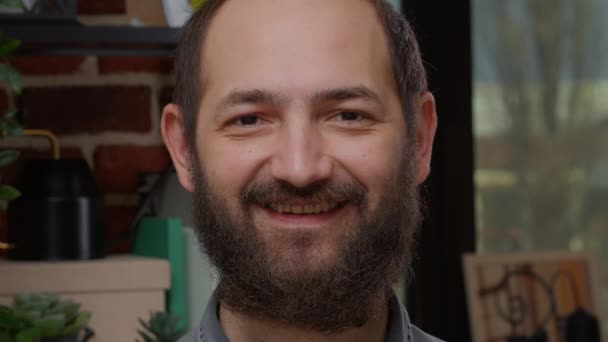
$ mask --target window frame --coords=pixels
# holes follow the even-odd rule
[[[470,0],[453,1],[425,0],[402,0],[402,10],[416,32],[429,78],[429,87],[436,98],[438,126],[431,165],[431,175],[422,188],[422,197],[425,202],[425,219],[419,233],[417,251],[409,288],[407,292],[407,305],[413,322],[427,332],[448,341],[464,341],[471,340],[462,263],[462,254],[475,251],[475,221],[474,146],[472,104],[472,64]]]

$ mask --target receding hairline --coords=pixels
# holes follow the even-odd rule
[[[198,105],[200,106],[207,92],[205,91],[209,83],[209,74],[206,67],[206,56],[208,56],[205,52],[209,50],[206,47],[210,31],[214,24],[214,20],[220,13],[227,2],[235,2],[235,0],[218,0],[219,5],[206,24],[206,29],[200,37],[197,50],[198,54],[197,59],[199,64],[197,82],[199,86],[199,94]],[[387,58],[385,71],[387,72],[390,79],[394,80],[394,71],[391,49],[388,34],[381,18],[380,9],[377,4],[383,0],[359,0],[372,6],[371,9],[374,14],[374,20],[380,29],[383,41],[382,45],[385,49]],[[395,80],[391,85],[398,93],[398,86]],[[242,0],[245,1],[253,1],[251,0]]]

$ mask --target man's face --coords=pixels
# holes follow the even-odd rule
[[[379,201],[399,173],[406,146],[406,128],[392,76],[386,39],[372,7],[364,1],[341,0],[335,1],[228,1],[211,23],[202,62],[205,66],[205,96],[201,99],[197,132],[197,160],[209,184],[209,190],[225,203],[233,217],[251,221],[277,262],[290,262],[306,270],[332,263],[336,257],[336,245],[352,233],[362,215],[359,211],[373,212],[385,205]],[[302,189],[329,181],[353,184],[365,193],[367,200],[364,209],[350,198],[320,196],[270,199],[261,203],[239,201],[247,187],[264,180],[284,183]],[[308,236],[305,247],[297,246],[303,234]]]
[[[409,138],[392,73],[387,40],[373,7],[366,1],[328,0],[231,0],[224,4],[210,25],[201,62],[204,67],[204,90],[199,105],[195,147],[186,153],[167,137],[172,114],[166,108],[163,119],[164,133],[184,186],[195,193],[195,214],[203,246],[221,272],[220,293],[224,282],[241,298],[226,301],[244,311],[267,310],[261,314],[330,331],[350,325],[360,325],[373,314],[362,309],[371,305],[372,297],[404,269],[418,215],[416,185],[427,176],[429,151],[420,152],[417,142],[429,147],[424,134]],[[188,163],[180,163],[180,154],[188,154]],[[434,120],[430,126],[422,123],[428,133],[434,130]]]

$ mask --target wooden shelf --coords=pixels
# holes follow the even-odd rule
[[[15,16],[0,16],[0,30],[5,36],[16,39],[21,40],[22,44],[18,51],[19,55],[102,55],[125,56],[172,56],[175,50],[179,29],[167,27],[96,26],[83,26],[75,21],[40,19],[15,19]]]

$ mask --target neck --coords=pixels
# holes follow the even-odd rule
[[[324,334],[320,332],[309,330],[294,326],[281,322],[248,316],[237,312],[224,305],[220,304],[218,316],[221,326],[229,341],[236,342],[277,342],[281,341],[300,342],[316,341],[323,342],[360,341],[380,342],[384,341],[384,337],[387,329],[388,321],[388,298],[384,294],[378,297],[378,301],[375,307],[379,308],[369,321],[362,326],[350,328],[335,334]]]

